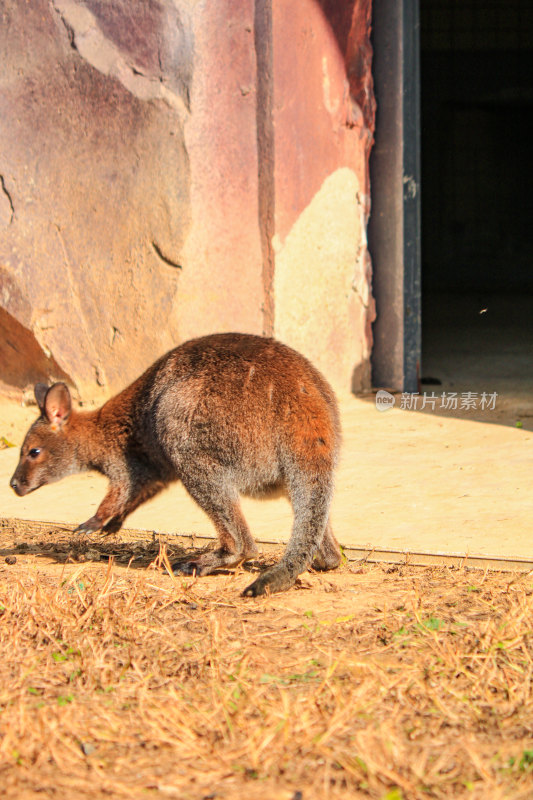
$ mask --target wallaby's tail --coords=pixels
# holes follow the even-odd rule
[[[285,552],[279,563],[262,573],[244,592],[244,596],[255,596],[270,592],[284,591],[293,585],[298,575],[310,567],[314,557],[318,552],[326,535],[334,540],[328,525],[330,505],[333,489],[333,476],[331,468],[327,473],[313,476],[301,472],[290,481],[289,490],[294,512],[293,529]],[[330,566],[338,566],[338,562]]]

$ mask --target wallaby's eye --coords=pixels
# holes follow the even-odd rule
[[[29,457],[33,459],[37,457],[40,453],[41,452],[40,448],[31,448],[28,453]]]

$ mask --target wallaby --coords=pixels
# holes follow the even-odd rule
[[[74,411],[68,387],[63,383],[35,385],[35,397],[41,413],[25,436],[18,465],[9,485],[21,496],[73,473],[94,469],[109,477],[109,488],[95,515],[77,528],[77,532],[118,531],[128,514],[171,482],[180,479],[191,496],[210,517],[218,534],[218,546],[172,568],[178,573],[205,575],[219,568],[232,567],[257,555],[257,548],[240,509],[239,494],[262,495],[281,489],[288,493],[295,517],[290,540],[280,562],[265,571],[243,592],[248,597],[288,589],[311,564],[320,569],[337,568],[342,558],[329,521],[334,472],[340,445],[340,425],[336,399],[328,383],[307,359],[287,346],[271,338],[235,333],[209,335],[188,341],[159,359],[138,379],[96,411]]]

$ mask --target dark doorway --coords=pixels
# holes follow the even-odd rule
[[[522,407],[531,406],[533,393],[533,81],[533,5],[530,0],[422,0],[420,7],[421,139],[422,179],[422,373],[462,391],[498,391]]]

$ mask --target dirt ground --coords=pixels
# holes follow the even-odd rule
[[[533,682],[533,575],[451,568],[350,563],[329,574],[305,573],[290,592],[250,601],[239,593],[277,553],[267,554],[245,568],[200,579],[171,577],[165,565],[185,552],[177,539],[127,530],[109,538],[79,539],[68,527],[4,520],[0,525],[0,777],[2,796],[10,800],[175,797],[185,800],[312,800],[349,797],[381,800],[530,798],[533,775],[533,729],[531,713]]]

